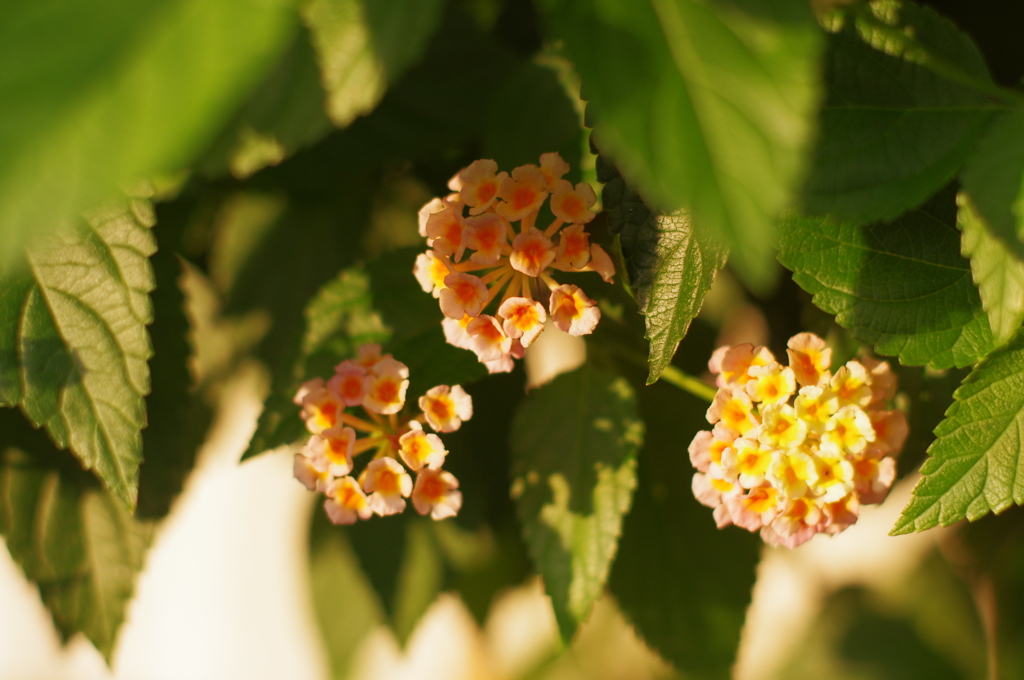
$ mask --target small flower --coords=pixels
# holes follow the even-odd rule
[[[517,221],[538,210],[548,196],[547,187],[547,179],[537,166],[530,164],[513,169],[511,177],[507,177],[502,181],[497,195],[504,201],[498,203],[494,211],[509,221]]]
[[[765,476],[772,461],[772,450],[764,447],[756,440],[741,438],[736,438],[730,447],[724,449],[721,460],[722,466],[734,471],[738,478],[739,484],[744,488],[749,489],[761,486],[765,480]]]
[[[801,388],[795,401],[796,415],[806,423],[809,432],[818,435],[824,432],[831,416],[835,414],[839,407],[838,398],[827,387],[813,386],[806,386]]]
[[[339,426],[325,430],[318,435],[313,435],[304,447],[303,452],[317,470],[328,472],[332,476],[337,477],[349,474],[353,467],[352,455],[356,436],[355,432],[352,428]]]
[[[818,471],[814,461],[807,453],[799,449],[792,449],[775,457],[768,471],[769,482],[782,494],[789,500],[799,499],[807,493],[809,487],[818,481]]]
[[[729,348],[727,347],[719,348],[713,355],[708,367],[712,373],[720,373],[717,383],[720,388],[735,383],[742,386],[746,384],[751,378],[748,372],[752,366],[765,366],[775,361],[774,357],[770,351],[763,347],[754,348],[752,344],[748,343]]]
[[[446,286],[444,282],[445,277],[449,274],[449,270],[442,260],[436,256],[431,249],[418,255],[414,268],[414,275],[424,291],[428,293],[432,293],[435,298],[439,297],[441,292]]]
[[[556,152],[550,152],[540,155],[540,169],[546,180],[546,189],[553,192],[564,174],[569,171],[570,165]]]
[[[766,485],[752,489],[744,496],[740,496],[729,499],[726,503],[733,523],[750,531],[757,531],[763,526],[770,523],[778,513],[779,494],[774,487]]]
[[[389,457],[383,457],[370,462],[364,472],[363,489],[368,495],[368,506],[374,513],[383,516],[399,513],[405,509],[406,503],[403,497],[408,497],[412,489],[412,480],[400,463]]]
[[[609,255],[597,244],[590,244],[591,254],[589,263],[586,265],[585,270],[593,271],[599,274],[605,282],[610,283],[614,282],[615,267]]]
[[[807,424],[797,416],[794,408],[786,403],[776,403],[761,408],[762,426],[758,438],[760,442],[766,446],[784,450],[799,446],[807,436]]]
[[[307,381],[302,384],[293,399],[293,403],[301,407],[307,395],[315,391],[322,390],[326,387],[324,379],[319,377]]]
[[[865,412],[855,406],[844,406],[830,419],[826,426],[826,430],[822,437],[822,441],[831,441],[839,448],[851,454],[857,454],[864,450],[868,443],[873,442],[875,438],[875,432],[870,419]]]
[[[831,389],[837,396],[841,406],[850,405],[865,407],[872,401],[873,392],[870,386],[870,378],[863,365],[855,361],[850,361],[845,366],[841,367],[831,379],[830,384]]]
[[[595,213],[588,209],[596,203],[596,196],[592,187],[586,183],[577,184],[575,190],[567,180],[561,180],[557,184],[550,201],[551,210],[555,217],[569,223],[578,224],[584,224],[590,222],[595,217]]]
[[[447,206],[444,210],[430,215],[427,220],[426,228],[428,243],[439,255],[454,256],[457,261],[461,259],[465,248],[463,235],[465,224],[460,210],[453,206]]]
[[[867,412],[875,433],[874,446],[886,454],[896,454],[901,451],[909,430],[906,417],[902,411],[898,410],[891,411],[871,411]]]
[[[504,318],[503,329],[508,337],[519,340],[524,348],[529,346],[542,331],[547,318],[547,314],[542,304],[534,300],[521,297],[510,297],[503,302],[498,311],[498,316]]]
[[[438,198],[434,198],[419,210],[418,215],[419,234],[423,237],[427,237],[427,223],[431,215],[440,212],[446,208],[448,204],[444,199]]]
[[[473,217],[465,219],[466,230],[465,235],[466,245],[475,251],[469,258],[472,262],[488,265],[495,265],[503,254],[508,245],[508,235],[511,230],[510,224],[503,218],[493,213],[486,213]]]
[[[462,503],[462,493],[457,490],[459,485],[458,480],[451,474],[447,472],[428,468],[419,472],[412,493],[412,501],[415,508],[422,516],[429,513],[432,519],[439,520],[454,516],[458,513]]]
[[[348,360],[342,362],[335,367],[335,374],[328,383],[328,387],[335,393],[339,395],[346,406],[356,406],[361,405],[364,394],[364,380],[367,369],[356,361]]]
[[[550,316],[555,326],[560,330],[567,332],[571,335],[580,336],[589,334],[593,331],[600,319],[601,313],[595,302],[585,295],[581,289],[574,285],[564,284],[555,288],[551,292],[549,303]]]
[[[861,502],[870,504],[882,502],[888,494],[895,479],[896,473],[896,460],[875,451],[873,455],[866,455],[853,464],[852,484],[856,489],[860,498]]]
[[[401,458],[411,470],[418,471],[425,467],[436,469],[442,466],[448,452],[444,447],[440,438],[435,434],[427,434],[421,429],[414,428],[402,435],[399,440]]]
[[[698,432],[689,446],[688,451],[692,465],[700,471],[705,472],[712,463],[721,465],[723,451],[732,446],[739,434],[719,421],[711,432],[706,430]]]
[[[359,519],[368,519],[373,512],[365,495],[356,480],[346,476],[335,480],[330,484],[325,492],[328,498],[325,502],[325,509],[330,520],[337,525],[349,525],[354,523]]]
[[[499,360],[511,350],[512,339],[505,335],[504,331],[493,316],[482,314],[471,321],[467,326],[466,330],[470,338],[470,349],[476,353],[480,361],[485,363]]]
[[[406,391],[409,384],[408,378],[409,372],[405,365],[387,356],[375,364],[370,374],[365,377],[363,406],[373,412],[386,415],[399,412],[404,407]]]
[[[465,316],[475,317],[480,314],[488,298],[488,289],[479,277],[466,273],[454,272],[447,275],[444,280],[446,288],[441,291],[439,299],[442,312],[447,316],[454,319],[461,319]]]
[[[586,266],[591,256],[589,237],[582,224],[574,224],[561,231],[559,243],[556,251],[555,266],[567,270],[579,270]]]
[[[325,490],[331,476],[326,471],[322,471],[315,468],[308,457],[302,453],[294,454],[293,471],[294,477],[302,483],[310,491],[321,491]]]
[[[790,366],[794,372],[796,378],[801,386],[817,385],[828,372],[831,360],[831,349],[826,347],[824,340],[811,333],[801,333],[791,338],[787,344],[787,351],[790,361]]]
[[[318,433],[335,426],[339,421],[340,414],[344,409],[344,404],[340,396],[334,391],[326,387],[316,387],[304,394],[302,401],[302,417],[311,433]]]
[[[465,314],[460,320],[448,317],[445,317],[442,321],[442,327],[447,343],[459,348],[466,349],[470,349],[470,343],[471,339],[466,329],[469,324],[475,318]]]
[[[854,467],[847,459],[842,450],[830,442],[823,442],[816,457],[817,478],[813,485],[813,489],[821,498],[823,502],[830,503],[839,501],[852,491],[854,487]]]
[[[763,366],[751,365],[747,372],[751,379],[746,384],[746,388],[753,401],[768,405],[786,401],[792,395],[796,388],[796,383],[793,371],[788,367],[783,367],[775,361]]]
[[[368,371],[372,369],[377,363],[384,358],[381,353],[382,349],[380,345],[375,343],[367,343],[359,347],[358,352],[358,358],[355,360]],[[385,356],[390,357],[390,355]]]
[[[531,277],[537,277],[555,260],[556,252],[551,240],[535,228],[531,227],[528,231],[518,234],[512,242],[512,251],[509,261],[513,269]]]
[[[461,386],[457,385],[450,388],[445,385],[439,385],[429,390],[419,398],[418,405],[423,412],[429,425],[437,432],[452,432],[459,429],[463,421],[469,420],[473,414],[473,408],[472,399]]]
[[[477,215],[483,213],[493,204],[499,193],[499,189],[508,178],[507,172],[497,173],[497,162],[487,159],[482,159],[473,162],[457,175],[460,185],[459,194],[462,201],[471,208],[470,215]]]
[[[744,391],[724,388],[720,388],[707,412],[706,416],[709,423],[714,424],[721,420],[724,425],[742,435],[760,424],[754,412],[752,403],[748,395]]]

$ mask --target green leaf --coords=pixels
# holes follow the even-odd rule
[[[540,154],[556,151],[571,165],[571,172],[565,179],[578,182],[579,175],[583,133],[579,115],[566,94],[566,90],[553,69],[526,62],[502,80],[499,89],[491,99],[483,122],[482,157],[495,160],[501,169],[508,171],[517,166],[529,163],[538,164]]]
[[[991,230],[1018,258],[1024,259],[1024,146],[1024,111],[1016,110],[1004,114],[995,120],[978,143],[975,151],[968,161],[960,177],[963,187],[977,211]]]
[[[764,290],[777,275],[771,258],[775,218],[791,201],[801,179],[806,148],[809,143],[818,96],[818,57],[824,40],[807,3],[800,0],[750,1],[636,0],[547,0],[544,4],[549,24],[581,76],[584,94],[595,115],[595,135],[603,152],[612,156],[627,179],[649,199],[665,209],[686,208],[697,222],[718,233],[730,248],[738,272],[753,286]]]
[[[192,328],[184,310],[185,300],[179,281],[184,272],[182,261],[171,250],[161,249],[151,259],[155,277],[156,287],[152,295],[154,318],[150,331],[153,341],[153,357],[150,362],[152,391],[146,400],[148,426],[142,431],[144,462],[140,469],[137,517],[159,518],[168,514],[172,502],[182,490],[185,479],[194,466],[197,450],[204,440],[212,419],[212,410],[195,388],[188,364],[193,353],[187,338]]]
[[[334,129],[325,112],[326,94],[320,82],[320,73],[308,31],[297,32],[290,48],[217,138],[199,165],[203,173],[214,176],[229,172],[237,178],[244,178],[269,165],[276,165],[296,151],[311,145]]]
[[[619,554],[612,569],[609,585],[612,593],[643,639],[677,667],[688,678],[729,678],[753,584],[761,547],[758,536],[732,528],[717,530],[709,509],[700,505],[689,491],[694,470],[683,452],[697,430],[709,428],[704,417],[706,403],[663,383],[641,391],[640,405],[648,427],[639,466],[639,479],[633,508],[624,521]]]
[[[686,213],[661,214],[647,207],[639,195],[617,178],[605,186],[603,194],[605,209],[609,212],[612,230],[619,234],[622,251],[628,268],[629,280],[646,323],[646,336],[650,343],[650,370],[647,380],[648,384],[655,382],[673,357],[692,320],[697,316],[717,271],[725,265],[727,251],[706,231],[696,228]]]
[[[939,525],[946,526],[964,518],[973,521],[991,512],[998,514],[1014,504],[1024,504],[1024,460],[1021,456],[1021,433],[1024,426],[1024,332],[1018,332],[1008,344],[994,351],[974,369],[954,395],[955,401],[946,414],[946,418],[935,430],[936,440],[929,449],[929,457],[921,469],[923,477],[914,488],[913,497],[890,534],[895,535],[920,531]]]
[[[194,159],[283,49],[296,22],[291,0],[143,0],[126,4],[117,0],[73,0],[58,3],[6,2],[0,22],[0,63],[8,65],[0,81],[0,144],[0,258],[14,257],[21,239],[74,218],[82,210],[105,201],[139,179],[180,170]]]
[[[969,257],[974,281],[978,286],[982,305],[985,310],[997,344],[1004,344],[1024,322],[1024,265],[1004,242],[993,236],[985,222],[980,218],[967,197],[961,194],[958,198],[959,209],[957,221],[962,233],[962,252],[965,257]]]
[[[522,403],[514,416],[510,442],[512,456],[513,492],[528,549],[538,572],[542,575],[563,639],[570,639],[603,591],[616,550],[624,515],[628,512],[636,482],[636,454],[643,440],[643,424],[638,418],[634,390],[622,379],[585,364],[581,369],[557,377],[553,382],[532,392]]]
[[[781,225],[779,262],[794,272],[794,280],[813,296],[814,305],[829,313],[860,342],[874,345],[879,354],[898,357],[903,365],[929,365],[935,368],[962,367],[976,362],[993,348],[992,334],[977,291],[972,281],[969,263],[960,256],[954,196],[944,191],[923,207],[910,211],[894,222],[861,227],[834,222],[826,217],[791,217]]]
[[[20,414],[5,408],[0,413],[0,528],[12,557],[20,565],[28,579],[34,582],[64,641],[77,632],[83,633],[110,662],[117,632],[125,617],[127,605],[132,595],[135,577],[142,567],[144,553],[152,537],[153,524],[132,520],[119,499],[101,490],[93,477],[79,468],[67,454],[56,450],[43,434],[31,430]]]
[[[341,360],[355,356],[359,345],[368,342],[381,342],[389,335],[372,309],[368,276],[358,268],[350,268],[342,271],[335,279],[324,286],[316,296],[309,301],[305,311],[305,329],[298,358],[289,376],[274,386],[258,422],[257,428],[242,461],[271,448],[296,441],[306,433],[305,425],[299,415],[299,407],[292,402],[292,398],[301,383],[316,376],[329,376]]]
[[[135,507],[142,450],[141,429],[147,424],[144,397],[150,390],[148,360],[153,352],[145,326],[153,320],[149,294],[155,283],[148,258],[155,251],[150,204],[142,200],[97,211],[29,251],[26,268],[0,282],[0,288],[20,291],[20,302],[6,293],[0,331],[8,350],[0,354],[1,376],[19,375],[20,391],[7,386],[4,397],[14,397],[33,425],[44,426],[58,448],[69,448],[87,469],[93,469],[109,490],[129,508]],[[16,317],[12,312],[15,303],[20,309]],[[10,352],[13,337],[16,354]]]
[[[438,0],[313,0],[302,9],[303,20],[311,31],[321,70],[323,83],[328,93],[327,113],[336,126],[343,127],[375,107],[391,82],[418,59],[441,19],[444,3]]]
[[[996,111],[1002,108],[973,87],[948,80],[920,62],[928,60],[907,46],[903,32],[877,28],[883,22],[856,26],[851,17],[841,31],[829,37],[825,60],[826,99],[820,115],[818,140],[804,190],[804,210],[817,214],[831,214],[836,220],[860,223],[891,219],[908,209],[919,205],[954,177]],[[931,10],[907,2],[887,5],[898,13],[898,25],[934,53],[984,83],[991,83],[982,57],[972,42],[951,23]]]

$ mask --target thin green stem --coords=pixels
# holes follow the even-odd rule
[[[667,382],[684,390],[694,396],[709,402],[713,401],[717,392],[715,388],[709,386],[702,382],[698,379],[685,373],[673,365],[669,365],[663,371],[660,377]]]

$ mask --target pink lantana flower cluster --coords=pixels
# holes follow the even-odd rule
[[[889,408],[896,391],[896,379],[888,363],[867,357],[850,361],[831,374],[831,351],[817,335],[801,333],[788,340],[789,366],[782,366],[766,348],[748,344],[717,349],[708,365],[720,387],[706,417],[715,428],[697,433],[689,448],[691,462],[697,468],[692,487],[697,500],[713,509],[719,528],[732,524],[760,533],[766,543],[794,548],[819,533],[838,534],[857,521],[860,505],[881,503],[895,479],[896,461],[909,429],[903,411]]]
[[[304,383],[294,397],[311,436],[294,461],[294,476],[310,490],[326,494],[325,509],[333,524],[350,524],[375,514],[383,516],[404,512],[409,497],[416,511],[437,520],[457,515],[463,501],[457,478],[442,469],[448,452],[437,433],[457,431],[473,414],[472,398],[459,386],[435,386],[419,399],[419,415],[410,414],[405,406],[409,369],[389,354],[382,356],[380,345],[370,344],[360,347],[357,359],[340,362],[328,381],[318,377]],[[375,453],[357,477],[354,473],[354,458],[370,450]],[[425,424],[434,432],[425,431]]]
[[[594,271],[610,282],[615,272],[611,258],[599,245],[590,243],[585,225],[593,219],[596,195],[588,183],[573,185],[562,178],[570,167],[557,153],[542,154],[539,165],[527,164],[502,173],[494,160],[476,160],[449,181],[450,195],[429,201],[419,212],[420,233],[431,248],[419,256],[413,271],[423,289],[439,299],[446,338],[450,344],[474,351],[491,373],[511,371],[513,363],[540,334],[548,317],[559,330],[578,336],[591,333],[601,317],[597,304],[575,285],[559,284],[552,275],[553,270],[568,272]],[[545,227],[535,225],[540,210],[548,198],[553,221]],[[492,313],[484,313],[494,303]]]

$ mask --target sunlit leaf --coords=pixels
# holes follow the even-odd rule
[[[1024,332],[1019,331],[1006,345],[994,351],[975,368],[954,395],[955,401],[947,412],[947,417],[935,430],[936,440],[929,449],[929,457],[920,470],[924,476],[913,490],[913,496],[891,533],[895,535],[924,530],[939,525],[946,526],[965,518],[973,521],[991,512],[1000,513],[1014,504],[1024,504],[1024,459],[1021,455],[1024,423]]]
[[[929,365],[935,368],[963,367],[974,363],[993,348],[992,334],[966,259],[961,258],[953,195],[944,191],[926,205],[909,212],[894,222],[863,227],[835,222],[826,217],[791,217],[781,227],[779,262],[794,272],[794,280],[814,297],[814,304],[836,317],[837,322],[863,343],[872,344],[880,355],[897,356],[904,365]]]
[[[58,225],[117,194],[120,188],[137,180],[182,169],[208,144],[235,108],[285,46],[296,23],[292,0],[143,0],[127,3],[114,0],[70,0],[58,3],[6,2],[0,18],[0,63],[7,65],[0,80],[0,205],[0,257],[15,257],[22,238]]]
[[[157,249],[150,228],[153,214],[148,203],[142,200],[97,211],[30,250],[25,267],[7,273],[0,288],[18,292],[19,299],[6,292],[0,332],[9,350],[0,354],[0,375],[5,376],[5,405],[18,405],[35,425],[44,426],[58,447],[70,449],[129,509],[135,506],[142,449],[141,429],[147,424],[144,397],[151,389],[148,362],[153,350],[145,326],[153,320],[149,294],[155,284],[148,257]],[[21,389],[14,387],[13,376],[17,375]],[[12,337],[17,352],[10,351]]]
[[[581,77],[584,97],[590,101],[600,148],[617,162],[624,176],[654,203],[667,209],[686,208],[696,221],[719,234],[730,247],[736,269],[749,284],[763,289],[776,277],[772,258],[773,228],[778,212],[790,203],[801,175],[818,95],[818,58],[823,38],[807,3],[800,0],[776,0],[772,2],[668,0],[608,0],[596,3],[583,0],[548,0],[543,3],[549,23]]]
[[[636,454],[643,441],[643,423],[638,418],[634,391],[625,380],[588,365],[560,377],[533,392],[522,402],[513,421],[510,443],[512,455],[513,492],[525,539],[536,569],[542,576],[564,639],[570,639],[603,591],[617,547],[624,514],[629,511],[636,482]]]
[[[968,198],[962,195],[957,198],[960,205],[957,221],[962,233],[962,252],[970,261],[973,278],[978,287],[982,305],[986,312],[996,343],[1000,345],[1009,339],[1024,320],[1024,264],[1003,241],[992,235],[987,224],[978,215]]]
[[[616,178],[606,185],[603,193],[604,205],[610,216],[612,230],[619,235],[623,255],[626,259],[630,284],[646,322],[646,336],[650,343],[650,368],[648,384],[653,383],[670,362],[680,342],[698,313],[719,269],[725,265],[727,251],[706,231],[696,228],[689,216],[683,211],[665,215],[649,209],[635,191]]]

